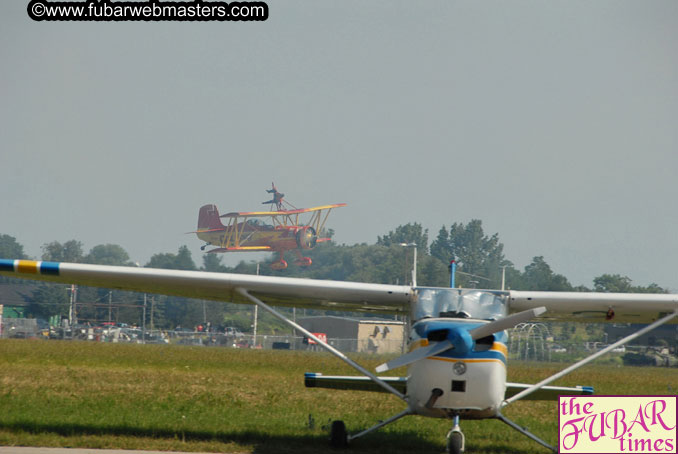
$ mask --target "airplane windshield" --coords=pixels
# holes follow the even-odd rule
[[[413,311],[414,319],[446,317],[457,318],[470,318],[488,320],[496,320],[507,316],[506,293],[498,291],[444,288],[417,288],[418,298]]]

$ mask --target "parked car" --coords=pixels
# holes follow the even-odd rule
[[[244,336],[244,334],[236,328],[234,327],[226,327],[224,331],[225,335],[227,336],[239,338]]]

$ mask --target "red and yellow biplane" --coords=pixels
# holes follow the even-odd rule
[[[199,238],[207,243],[201,247],[201,251],[211,245],[217,247],[206,252],[210,253],[270,251],[278,253],[278,260],[271,265],[272,269],[281,270],[287,268],[288,264],[284,259],[285,251],[295,250],[297,257],[294,263],[300,266],[311,266],[312,258],[303,256],[301,251],[312,249],[320,242],[329,241],[329,238],[319,238],[318,234],[322,231],[332,209],[345,206],[345,203],[334,204],[302,209],[282,209],[282,195],[273,187],[276,195],[270,203],[279,209],[275,211],[233,212],[220,216],[217,207],[211,203],[200,208],[197,231],[190,233],[196,233]],[[301,222],[305,214],[311,216],[305,222]],[[222,223],[221,218],[227,219],[226,226]],[[270,223],[264,222],[262,218],[269,219]]]

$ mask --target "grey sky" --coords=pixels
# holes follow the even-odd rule
[[[259,209],[272,179],[297,207],[345,201],[349,206],[333,213],[329,223],[340,243],[372,242],[401,223],[421,221],[433,239],[441,226],[481,218],[487,233],[499,233],[508,258],[522,268],[537,254],[576,284],[591,285],[592,278],[604,273],[626,274],[638,284],[656,283],[678,291],[678,211],[676,207],[678,156],[678,1],[450,1],[428,2],[376,1],[270,1],[270,19],[261,23],[109,23],[33,22],[26,13],[27,0],[0,2],[0,232],[15,236],[34,257],[45,242],[80,239],[87,249],[102,243],[118,243],[143,264],[156,252],[173,252],[186,243],[200,264],[199,240],[183,233],[195,229],[198,207],[215,202],[222,212]]]

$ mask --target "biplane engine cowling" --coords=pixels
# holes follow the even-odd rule
[[[310,226],[306,226],[298,230],[296,234],[296,240],[297,246],[301,249],[310,249],[314,248],[317,242],[317,236],[316,232],[314,228]]]

